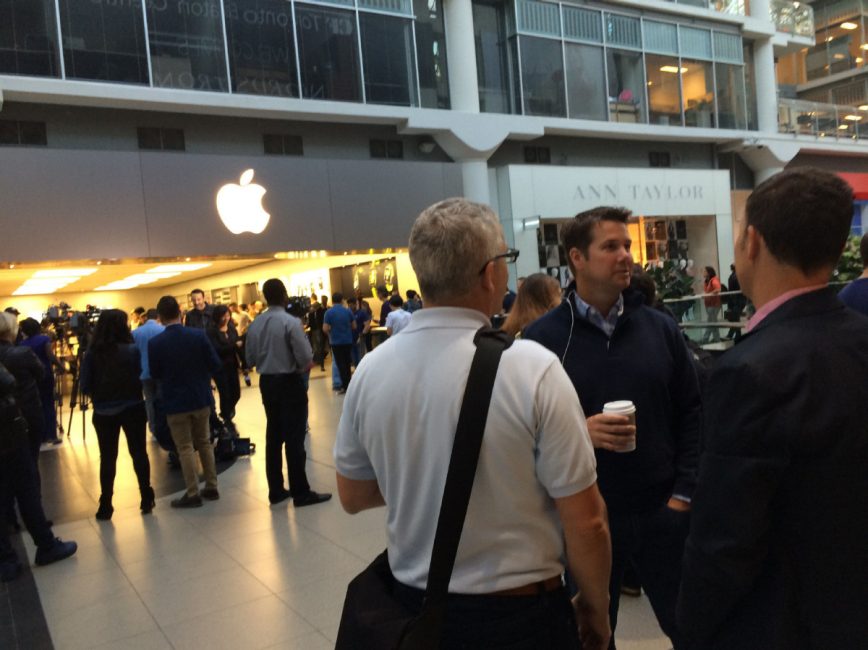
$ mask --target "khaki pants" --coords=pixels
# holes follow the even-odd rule
[[[198,452],[204,475],[206,488],[217,489],[217,476],[213,448],[210,441],[209,426],[210,406],[194,411],[167,415],[168,424],[177,449],[186,485],[186,494],[191,497],[199,495],[198,480],[198,471],[194,449]]]

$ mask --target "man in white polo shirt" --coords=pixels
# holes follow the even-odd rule
[[[608,647],[608,585],[611,557],[605,508],[597,487],[593,449],[576,392],[555,356],[532,341],[516,341],[501,357],[471,497],[450,585],[450,598],[443,636],[444,647],[575,648],[579,640],[576,619],[560,577],[566,564],[578,582],[581,595],[574,601],[584,650]],[[507,265],[518,253],[507,249],[497,217],[487,206],[451,198],[427,208],[414,223],[409,242],[410,259],[427,302],[398,337],[391,338],[363,358],[347,393],[335,447],[338,489],[343,507],[349,514],[386,504],[389,564],[399,584],[396,594],[410,606],[421,607],[442,495],[463,394],[475,349],[473,336],[499,308],[507,284]],[[384,391],[381,377],[394,372],[398,363],[401,381]]]

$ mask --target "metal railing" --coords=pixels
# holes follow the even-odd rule
[[[868,139],[868,104],[858,107],[819,103],[788,99],[780,99],[778,103],[779,107],[778,119],[780,132],[828,138],[855,140]]]
[[[711,9],[721,13],[736,15],[747,15],[748,4],[748,0],[667,0],[667,1],[683,5],[693,6],[702,8]]]
[[[814,37],[815,33],[814,9],[803,2],[798,2],[787,0],[770,0],[770,13],[772,21],[776,27],[777,31],[801,36]]]

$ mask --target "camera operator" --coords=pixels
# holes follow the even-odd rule
[[[15,377],[0,363],[0,504],[5,508],[11,506],[14,499],[17,503],[22,518],[37,548],[35,560],[37,565],[44,565],[67,558],[76,552],[78,546],[72,541],[65,542],[55,537],[42,509],[38,479],[33,462],[28,452],[28,436],[26,419],[22,416],[14,397],[17,387]],[[9,540],[7,527],[0,524],[0,580],[6,582],[14,579],[22,572],[22,565]],[[14,317],[4,313],[0,318],[5,322],[7,315],[14,323]]]

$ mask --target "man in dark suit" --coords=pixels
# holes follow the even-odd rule
[[[164,331],[148,341],[148,355],[150,372],[157,385],[157,389],[179,457],[186,485],[186,494],[170,503],[176,508],[202,507],[202,499],[219,500],[214,453],[210,438],[208,424],[213,399],[210,387],[211,378],[223,365],[202,329],[181,326],[179,305],[173,296],[163,296],[158,303],[157,309],[161,322],[166,326]],[[195,450],[198,454],[205,479],[205,488],[200,494]]]
[[[706,650],[741,650],[864,649],[868,640],[868,399],[868,319],[844,307],[827,284],[846,241],[852,216],[853,197],[849,186],[835,175],[819,170],[802,168],[783,172],[760,185],[748,199],[744,220],[738,227],[735,254],[741,287],[757,309],[739,343],[721,358],[708,386],[705,445],[692,504],[693,515],[685,552],[681,592],[677,612],[679,628],[691,648]]]

